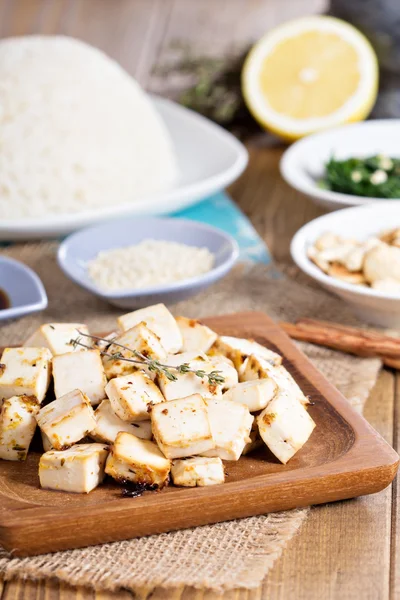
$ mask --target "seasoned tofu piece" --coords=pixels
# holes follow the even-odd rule
[[[267,380],[272,380],[275,384],[278,390],[284,391],[296,398],[299,402],[305,406],[309,405],[309,400],[304,394],[292,376],[282,365],[278,366],[273,366],[265,360],[255,356],[250,356],[244,363],[241,377],[242,381]]]
[[[156,444],[150,441],[140,439],[126,432],[121,432],[118,435],[111,449],[111,453],[107,460],[105,472],[119,482],[131,481],[135,483],[149,485],[154,485],[160,488],[168,483],[171,463],[162,453]]]
[[[0,368],[0,398],[9,398],[20,395],[35,396],[39,403],[43,401],[50,383],[51,373],[51,352],[46,348],[34,348],[20,347],[18,348],[5,348],[2,354]]]
[[[238,383],[223,394],[223,399],[228,400],[246,405],[251,413],[264,409],[273,398],[277,389],[277,385],[275,381],[269,377],[265,379],[254,380]]]
[[[114,331],[106,335],[101,339],[94,339],[92,343],[94,349],[98,349],[101,352],[107,350],[109,346],[110,346],[112,341],[116,340],[119,335],[121,335],[121,333],[117,331]]]
[[[225,477],[223,465],[221,459],[217,457],[213,458],[201,457],[197,456],[192,458],[184,459],[178,459],[173,461],[171,469],[171,474],[174,485],[186,487],[200,487],[224,483]]]
[[[224,355],[230,359],[240,374],[241,368],[246,358],[251,355],[259,356],[273,365],[280,365],[282,362],[282,357],[278,354],[272,351],[253,340],[233,337],[229,336],[220,336],[216,341],[210,351],[210,354],[220,354]]]
[[[40,409],[36,417],[39,426],[41,430],[47,437],[51,446],[58,450],[62,450],[69,447],[79,441],[92,431],[96,426],[96,422],[93,409],[88,398],[80,390],[75,389]]]
[[[0,458],[12,461],[20,461],[25,460],[36,428],[36,422],[35,415],[38,413],[40,406],[35,397],[31,396],[22,395],[12,397],[4,400],[0,410]]]
[[[149,415],[148,410],[151,405],[166,401],[158,388],[152,380],[145,372],[139,370],[130,374],[112,379],[106,386],[106,393],[110,401],[112,409],[119,418],[127,422],[149,420]]]
[[[39,466],[39,474],[40,484],[42,488],[68,492],[83,493],[89,493],[103,481],[105,474],[104,469],[109,450],[107,446],[103,444],[94,443],[92,444],[78,444],[66,450],[62,451],[51,450],[43,454],[40,459]]]
[[[63,396],[73,390],[78,389],[89,398],[92,405],[96,405],[106,397],[105,386],[107,382],[103,367],[101,358],[98,350],[88,350],[81,353],[72,353],[60,355],[53,358],[53,367],[54,387],[56,398]]]
[[[90,437],[98,441],[112,444],[115,440],[119,432],[123,431],[129,433],[143,439],[152,439],[151,421],[149,420],[138,423],[129,423],[120,419],[113,411],[109,400],[107,399],[102,401],[95,411],[96,426],[90,434]]]
[[[181,351],[183,343],[182,335],[177,323],[172,315],[165,305],[160,303],[155,305],[140,309],[127,314],[123,315],[117,319],[118,327],[124,332],[132,328],[140,323],[144,323],[157,337],[167,352],[173,354]]]
[[[214,371],[218,371],[220,375],[224,378],[224,382],[221,386],[222,392],[238,384],[238,373],[233,363],[228,357],[222,356],[214,356],[208,357],[210,363],[210,367],[205,370],[209,373],[209,368]]]
[[[86,325],[77,323],[52,323],[50,324],[45,324],[40,327],[28,338],[24,344],[25,347],[44,347],[49,349],[53,356],[59,355],[72,352],[85,350],[82,347],[71,344],[71,340],[79,338],[78,330],[85,334],[90,334]],[[90,344],[90,341],[85,339],[85,344]]]
[[[255,418],[252,425],[249,437],[250,437],[250,440],[245,446],[242,453],[242,456],[246,455],[256,450],[264,445],[264,443],[259,433],[259,427],[258,429],[257,419]]]
[[[167,354],[156,334],[149,330],[144,323],[140,323],[116,338],[107,350],[108,354],[120,354],[122,357],[137,360],[134,351],[139,352],[147,357],[161,362],[165,361]],[[139,367],[146,371],[146,367],[120,359],[103,356],[103,363],[105,372],[108,379],[110,379],[135,372]],[[116,343],[125,347],[118,346]]]
[[[302,404],[293,396],[286,392],[279,392],[257,418],[260,435],[267,446],[271,451],[282,463],[286,464],[291,457],[307,442],[315,426],[315,423]]]
[[[207,411],[207,406],[200,394],[195,394],[188,397],[153,406],[151,413],[151,418],[153,434],[161,450],[166,457],[173,459],[186,457],[202,453],[214,447]]]
[[[155,380],[164,396],[167,401],[183,398],[195,394],[199,394],[205,397],[221,396],[222,392],[223,386],[209,382],[207,376],[200,377],[194,373],[181,373],[173,372],[177,379],[173,381],[164,374],[157,374]],[[207,373],[217,369],[221,371],[225,369],[232,377],[232,369],[225,362],[225,368],[218,362],[218,367],[206,355],[193,352],[181,353],[183,354],[169,355],[166,360],[166,363],[171,366],[178,366],[187,363],[192,370],[198,370]],[[237,382],[237,374],[235,371],[236,377]]]
[[[54,449],[49,439],[46,434],[45,435],[43,431],[41,431],[41,434],[42,444],[44,452]]]
[[[251,441],[250,437],[250,433],[254,417],[250,413],[247,406],[222,399],[207,399],[206,401],[212,436],[214,443],[214,448],[202,453],[203,456],[214,457],[219,457],[224,460],[230,460],[237,461],[240,457],[246,444]]]
[[[194,351],[207,353],[215,342],[218,336],[215,332],[208,327],[197,320],[184,317],[178,316],[176,320],[183,339],[182,352]]]

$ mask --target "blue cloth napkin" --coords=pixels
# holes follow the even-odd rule
[[[271,257],[265,244],[252,225],[249,220],[235,204],[226,192],[220,192],[195,205],[181,211],[172,214],[171,216],[189,219],[209,224],[223,230],[235,238],[238,243],[240,251],[240,260],[245,260],[258,263],[270,264]]]

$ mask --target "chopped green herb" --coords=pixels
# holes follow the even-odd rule
[[[396,199],[400,198],[400,158],[392,158],[382,155],[376,155],[366,158],[351,158],[340,161],[332,157],[325,165],[326,172],[324,178],[318,182],[319,187],[337,192],[364,197],[373,197],[391,199]]]

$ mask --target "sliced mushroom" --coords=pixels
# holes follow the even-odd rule
[[[377,280],[372,283],[371,287],[376,290],[379,291],[390,294],[400,294],[400,282],[394,279],[390,278],[385,279]]]
[[[340,280],[350,283],[359,285],[361,284],[365,284],[366,282],[363,272],[359,271],[353,272],[349,270],[341,264],[337,263],[333,263],[328,270],[328,274],[333,277]]]
[[[307,253],[309,259],[324,272],[327,273],[329,269],[329,262],[320,258],[320,252],[314,247],[309,247]]]
[[[341,237],[331,232],[325,232],[316,240],[315,245],[316,250],[319,251],[327,250],[327,249],[335,247],[341,244],[343,241]]]
[[[400,282],[400,248],[394,246],[390,246],[386,244],[382,244],[370,250],[366,253],[364,264],[364,272],[365,278],[370,284],[383,279],[393,279]]]

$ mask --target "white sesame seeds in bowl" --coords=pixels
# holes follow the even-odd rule
[[[199,292],[226,275],[236,262],[239,252],[237,244],[233,238],[220,230],[204,224],[182,219],[166,218],[127,218],[84,229],[67,237],[59,247],[58,262],[65,274],[76,283],[90,292],[121,308],[135,308],[161,302],[172,304]]]
[[[398,142],[400,134],[400,119],[374,120],[346,125],[308,136],[291,145],[282,156],[280,167],[282,176],[290,186],[309,197],[317,204],[331,210],[335,210],[345,207],[366,205],[372,202],[382,202],[382,198],[374,197],[364,197],[336,192],[328,189],[324,189],[318,184],[324,175],[326,163],[333,157],[338,160],[342,160],[353,157],[364,158],[375,155],[381,155],[385,159],[400,157],[400,148]],[[377,185],[382,184],[387,176],[384,163],[372,176],[370,184]],[[360,176],[357,171],[352,174],[352,180],[356,183]]]

